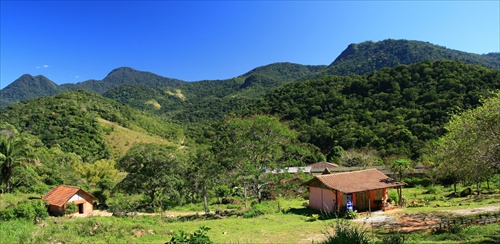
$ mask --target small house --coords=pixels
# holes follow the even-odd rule
[[[63,215],[65,210],[68,203],[74,203],[77,207],[77,211],[73,214],[83,214],[87,215],[93,213],[93,200],[98,199],[89,193],[79,188],[68,186],[62,185],[54,188],[45,195],[42,199],[47,201],[49,204],[49,213],[55,216],[59,216]]]
[[[360,212],[364,211],[377,210],[383,209],[388,197],[388,188],[400,187],[406,184],[404,183],[395,181],[377,169],[367,169],[358,171],[330,174],[328,170],[325,170],[323,175],[318,175],[304,184],[309,187],[309,206],[314,209],[320,210],[326,212],[343,212],[347,210],[356,210]]]

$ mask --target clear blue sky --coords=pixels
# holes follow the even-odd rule
[[[319,1],[315,2],[303,1],[237,1],[195,1],[189,2],[169,1],[0,1],[1,70],[0,89],[24,74],[43,75],[59,84],[80,82],[90,79],[102,79],[113,69],[124,66],[144,71],[149,71],[166,77],[192,81],[207,79],[226,79],[240,75],[256,67],[276,62],[290,62],[304,64],[330,64],[351,43],[358,43],[369,40],[378,41],[390,38],[425,41],[452,49],[481,54],[500,51],[500,1],[445,1],[441,2],[427,1]]]

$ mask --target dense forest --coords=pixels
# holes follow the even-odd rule
[[[444,125],[452,114],[474,108],[479,105],[480,98],[489,96],[489,92],[500,89],[500,71],[453,61],[426,61],[411,65],[400,65],[393,68],[387,68],[360,76],[326,76],[320,79],[287,85],[277,89],[250,106],[243,114],[269,114],[279,116],[301,134],[301,141],[316,145],[327,155],[329,160],[336,161],[339,156],[339,150],[369,147],[376,149],[382,156],[395,155],[404,155],[416,159],[421,155],[420,151],[427,141],[437,138],[445,133]]]

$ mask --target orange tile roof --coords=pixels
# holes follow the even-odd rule
[[[371,190],[395,187],[405,185],[405,183],[396,181],[390,178],[386,175],[377,169],[369,169],[365,170],[333,174],[320,175],[316,176],[311,180],[302,185],[308,185],[315,181],[319,181],[329,188],[345,193],[351,193],[367,191]]]
[[[69,186],[62,185],[54,188],[50,191],[41,199],[46,200],[50,203],[49,204],[61,207],[72,197],[77,193],[79,192],[82,194],[86,194],[90,196],[94,199],[96,199],[95,197],[90,194],[79,188]]]

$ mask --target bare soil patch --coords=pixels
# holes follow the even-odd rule
[[[494,212],[500,212],[500,205],[498,206],[489,206],[466,209],[446,210],[442,210],[431,213],[401,213],[399,209],[387,211],[381,211],[373,212],[365,217],[354,219],[353,222],[363,223],[366,227],[385,227],[398,229],[401,232],[413,232],[413,231],[429,229],[433,226],[437,225],[445,219],[450,217],[450,213],[457,216],[463,216]]]

